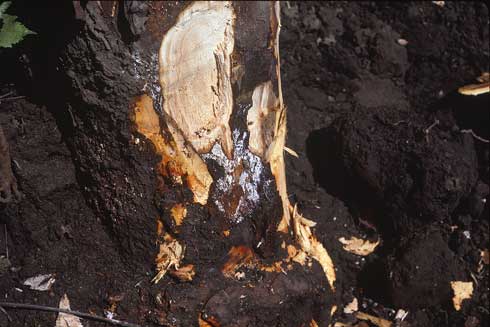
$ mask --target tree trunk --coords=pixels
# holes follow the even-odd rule
[[[315,238],[310,229],[314,223],[302,217],[289,203],[286,187],[283,154],[286,131],[286,111],[282,100],[278,41],[280,22],[278,2],[143,2],[89,1],[84,5],[74,2],[75,14],[82,24],[79,33],[62,51],[63,69],[71,86],[65,100],[72,125],[70,135],[80,182],[85,188],[86,198],[113,233],[128,264],[146,267],[154,261],[156,266],[154,281],[166,285],[170,297],[186,310],[186,315],[170,310],[166,318],[181,326],[230,326],[264,326],[279,325],[296,326],[327,322],[331,313],[335,278],[333,265],[325,249]]]

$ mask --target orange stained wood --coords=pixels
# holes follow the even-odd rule
[[[157,171],[163,176],[171,178],[173,182],[182,184],[184,179],[188,187],[194,194],[194,202],[206,205],[210,187],[212,183],[212,179],[203,160],[191,149],[183,149],[181,144],[185,143],[181,139],[175,140],[175,136],[179,139],[179,135],[173,135],[174,139],[165,137],[160,126],[160,118],[153,106],[153,99],[145,94],[135,100],[133,121],[136,126],[138,132],[142,134],[151,141],[154,146],[157,153],[161,156],[161,160],[157,167]]]
[[[194,276],[195,276],[195,272],[194,265],[190,264],[189,264],[174,270],[170,270],[170,275],[184,282],[185,281],[192,281]]]
[[[228,254],[229,258],[222,269],[222,273],[227,277],[233,277],[235,273],[239,268],[253,264],[254,259],[254,255],[252,250],[248,247],[244,246],[235,246],[230,249]]]
[[[157,236],[160,237],[164,235],[164,228],[163,223],[158,217],[157,220]]]
[[[217,320],[213,317],[207,317],[205,321],[202,317],[202,314],[199,314],[199,318],[198,319],[199,323],[199,327],[219,327],[221,326]]]
[[[171,214],[176,226],[180,226],[182,223],[187,214],[187,210],[185,206],[184,205],[179,203],[180,204],[175,204],[171,209]]]

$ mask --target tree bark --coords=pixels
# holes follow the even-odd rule
[[[84,5],[74,2],[75,15],[82,23],[79,33],[65,48],[62,55],[63,69],[70,84],[66,109],[71,119],[71,142],[80,181],[89,202],[111,230],[129,264],[147,267],[155,261],[156,271],[153,281],[169,286],[169,296],[187,310],[185,315],[170,310],[166,318],[182,326],[262,326],[279,325],[296,326],[327,322],[331,313],[335,278],[333,265],[327,252],[310,231],[314,222],[302,217],[288,201],[283,154],[286,132],[286,110],[282,100],[278,40],[280,27],[279,2],[143,2],[89,1]]]

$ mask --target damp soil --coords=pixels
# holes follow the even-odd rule
[[[356,296],[361,311],[393,321],[396,310],[403,309],[409,313],[400,326],[487,326],[489,320],[488,265],[482,264],[480,251],[490,248],[488,204],[489,184],[489,144],[467,132],[489,140],[489,94],[472,97],[458,95],[457,89],[489,70],[488,7],[481,3],[445,2],[443,8],[431,2],[282,2],[281,61],[283,93],[288,110],[287,146],[298,153],[298,158],[286,154],[288,192],[304,216],[318,222],[313,231],[329,251],[338,273],[337,291],[332,300],[339,307],[332,321],[356,324],[355,316],[342,310]],[[229,284],[225,293],[219,272],[207,269],[215,262],[225,261],[227,246],[204,241],[220,229],[210,221],[205,225],[196,211],[182,232],[204,238],[191,247],[192,260],[212,282],[200,287],[200,278],[184,285],[168,276],[158,285],[151,284],[153,254],[142,257],[137,244],[123,247],[87,190],[87,182],[71,140],[71,118],[55,99],[43,97],[39,90],[54,88],[64,91],[64,85],[49,85],[50,77],[32,78],[39,69],[33,65],[54,60],[26,46],[1,52],[0,94],[27,95],[24,99],[0,100],[0,122],[9,144],[14,172],[23,198],[15,203],[0,204],[0,296],[6,301],[57,306],[61,295],[68,293],[73,309],[103,315],[107,309],[116,312],[115,318],[151,326],[196,326],[197,318],[190,315],[203,297],[209,298],[207,309],[227,321],[240,320],[240,326],[299,326],[304,317],[315,317],[322,326],[328,324],[318,298],[324,295],[325,281],[316,280],[316,264],[309,275],[299,270],[271,281],[280,293],[271,299],[260,286],[243,295],[238,285]],[[0,311],[0,326],[54,326],[55,313],[8,310],[12,322]],[[375,252],[363,258],[343,250],[339,237],[355,237],[381,241]],[[458,312],[453,309],[450,281],[473,281],[474,293]],[[32,291],[22,284],[27,277],[51,272],[57,280],[49,292]],[[62,46],[54,39],[44,38],[45,46]],[[248,275],[248,284],[270,277]],[[87,320],[83,326],[101,326]],[[131,156],[122,155],[120,160],[131,160]],[[222,312],[229,302],[235,305]],[[156,238],[148,235],[148,243]]]

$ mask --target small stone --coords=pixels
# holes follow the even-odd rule
[[[401,38],[397,40],[398,44],[402,46],[406,46],[408,43],[409,42],[405,39]]]

